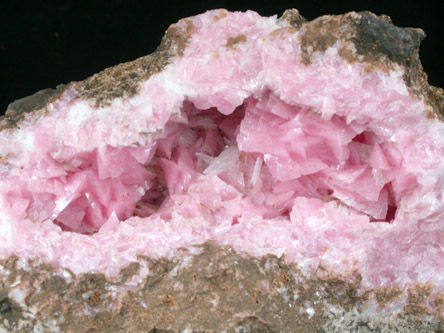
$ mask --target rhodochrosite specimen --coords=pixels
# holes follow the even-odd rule
[[[322,17],[308,23],[293,9],[278,17],[262,17],[255,13],[216,10],[172,24],[156,53],[106,70],[82,81],[46,90],[11,104],[1,122],[0,230],[2,326],[11,331],[31,329],[73,331],[135,331],[157,329],[200,331],[310,331],[379,330],[424,331],[442,329],[444,294],[444,134],[442,90],[429,86],[418,59],[418,47],[425,34],[420,29],[398,28],[386,17],[365,12]]]

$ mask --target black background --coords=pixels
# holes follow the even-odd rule
[[[444,72],[442,48],[444,25],[444,1],[372,1],[368,0],[342,1],[297,0],[291,1],[241,1],[233,2],[212,0],[208,1],[139,1],[109,0],[103,1],[65,0],[48,2],[40,1],[0,1],[0,113],[4,111],[9,103],[18,98],[24,97],[39,90],[75,80],[81,80],[104,68],[148,54],[154,51],[168,26],[182,18],[198,14],[210,9],[225,8],[233,11],[252,9],[264,16],[281,15],[286,8],[297,8],[304,17],[310,20],[325,14],[340,14],[350,11],[369,10],[377,14],[386,14],[392,17],[394,24],[404,27],[420,27],[426,32],[427,38],[423,41],[420,54],[424,69],[429,76],[429,81],[432,85],[443,87]]]

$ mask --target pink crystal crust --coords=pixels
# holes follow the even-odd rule
[[[1,155],[7,157],[0,170],[0,254],[40,259],[76,272],[102,271],[112,276],[140,254],[171,258],[177,249],[213,240],[221,244],[231,244],[236,250],[258,256],[272,253],[297,263],[305,273],[321,265],[341,273],[356,269],[362,274],[364,287],[406,286],[412,283],[431,283],[437,286],[444,286],[444,197],[444,123],[426,116],[429,108],[421,98],[414,97],[403,81],[404,67],[395,64],[391,69],[367,69],[364,63],[351,63],[339,55],[340,41],[323,51],[314,52],[308,65],[303,63],[300,42],[302,32],[275,17],[262,17],[252,11],[237,13],[216,10],[179,22],[177,26],[193,26],[184,52],[161,71],[139,85],[137,95],[114,99],[110,104],[96,107],[91,100],[77,98],[78,84],[71,85],[58,99],[47,106],[47,114],[41,118],[31,115],[16,130],[0,132]]]

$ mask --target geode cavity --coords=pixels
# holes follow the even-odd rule
[[[11,104],[1,120],[0,147],[0,323],[5,331],[95,331],[114,332],[171,330],[252,332],[339,331],[430,331],[443,330],[444,276],[444,154],[443,90],[428,85],[418,57],[419,44],[425,35],[420,29],[394,27],[389,17],[365,12],[321,17],[308,23],[296,10],[287,10],[282,17],[262,17],[253,11],[231,13],[221,9],[179,21],[168,29],[156,53],[107,69],[85,80],[45,90]]]

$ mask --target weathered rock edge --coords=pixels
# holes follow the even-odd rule
[[[73,85],[75,85],[77,92],[77,98],[93,100],[96,107],[108,105],[112,99],[116,98],[133,96],[138,92],[139,83],[144,81],[154,74],[162,71],[165,66],[170,63],[175,56],[182,56],[188,39],[192,31],[191,20],[184,19],[170,26],[167,30],[158,48],[153,53],[130,62],[120,64],[106,69],[80,82],[72,82],[68,84],[62,84],[53,89],[44,89],[30,96],[15,101],[8,105],[7,109],[4,116],[0,117],[0,130],[9,129],[17,127],[23,119],[26,113],[40,111],[46,112],[46,106],[55,100],[67,89]]]
[[[0,277],[0,327],[7,331],[27,331],[40,326],[44,332],[59,328],[65,332],[90,331],[120,332],[125,331],[177,331],[185,328],[194,331],[212,331],[216,330],[277,332],[294,331],[378,331],[427,332],[444,330],[442,314],[444,295],[432,296],[432,286],[416,285],[405,291],[395,288],[363,291],[360,287],[360,275],[355,271],[346,276],[338,276],[319,268],[312,277],[304,277],[296,266],[286,263],[284,258],[269,256],[260,259],[236,253],[230,248],[206,244],[200,254],[193,256],[186,250],[182,250],[174,260],[155,260],[143,257],[123,270],[116,279],[108,279],[102,274],[84,274],[76,276],[68,271],[69,279],[58,276],[59,271],[49,265],[32,262],[21,263],[19,258],[11,257],[0,263],[4,269]],[[442,118],[444,107],[444,94],[442,89],[430,86],[420,64],[418,49],[424,34],[421,30],[395,27],[387,16],[379,16],[366,12],[332,16],[324,16],[309,22],[302,18],[296,10],[287,10],[281,18],[294,28],[302,31],[303,62],[308,66],[312,65],[311,58],[314,52],[321,52],[341,41],[340,55],[351,63],[364,63],[369,72],[376,69],[387,71],[397,65],[405,68],[404,80],[413,94],[430,105],[430,116]],[[192,21],[184,19],[169,28],[159,47],[153,54],[107,69],[85,80],[44,90],[10,104],[4,117],[0,118],[0,130],[17,128],[28,112],[39,112],[43,116],[48,111],[45,107],[75,83],[78,98],[91,100],[96,107],[107,105],[113,98],[130,97],[136,94],[140,83],[159,72],[176,57],[182,56],[193,30]],[[376,318],[366,316],[366,304],[373,301],[383,310],[404,296],[408,299],[403,311],[395,316],[381,315]],[[136,286],[128,283],[140,270],[144,261],[153,273]],[[191,264],[185,264],[190,257]]]
[[[429,85],[419,58],[419,44],[426,37],[422,29],[401,28],[392,24],[390,17],[384,15],[378,16],[369,12],[350,13],[334,16],[328,15],[320,17],[312,21],[306,21],[295,8],[285,11],[280,20],[287,22],[289,26],[302,31],[301,48],[304,56],[302,61],[307,65],[311,65],[311,57],[315,52],[324,51],[339,41],[343,44],[339,54],[351,64],[358,62],[366,64],[369,71],[380,69],[387,71],[397,65],[405,68],[404,80],[413,95],[424,100],[430,107],[429,116],[442,119],[444,115],[444,89]],[[26,113],[40,111],[44,116],[47,105],[59,97],[68,87],[75,84],[78,91],[77,98],[92,100],[96,107],[108,105],[113,98],[130,97],[136,94],[140,83],[146,80],[152,75],[159,72],[176,57],[182,56],[193,30],[192,20],[183,19],[168,28],[157,50],[151,54],[132,61],[108,68],[80,82],[73,82],[66,85],[60,85],[55,89],[46,89],[24,98],[12,102],[8,107],[4,116],[0,117],[0,130],[12,129],[18,126]]]
[[[190,250],[181,249],[173,260],[157,259],[141,256],[112,279],[100,274],[89,273],[77,275],[65,270],[57,270],[49,265],[29,261],[24,263],[14,256],[0,263],[0,268],[3,272],[0,282],[0,327],[9,332],[30,331],[36,328],[42,331],[83,332],[176,332],[186,329],[193,332],[212,332],[225,330],[229,332],[336,332],[340,331],[379,332],[383,331],[422,332],[435,332],[444,330],[444,322],[439,317],[444,300],[444,295],[432,297],[430,285],[415,285],[405,292],[396,287],[363,291],[360,287],[361,276],[355,271],[341,277],[320,267],[309,277],[305,277],[295,264],[286,263],[285,257],[279,258],[273,255],[258,258],[238,253],[230,247],[207,243]],[[404,296],[408,300],[402,312],[395,314],[383,310],[391,307]],[[383,314],[369,317],[367,305],[371,303],[376,304]],[[151,273],[135,285],[134,278],[141,275],[143,267],[148,267]]]

